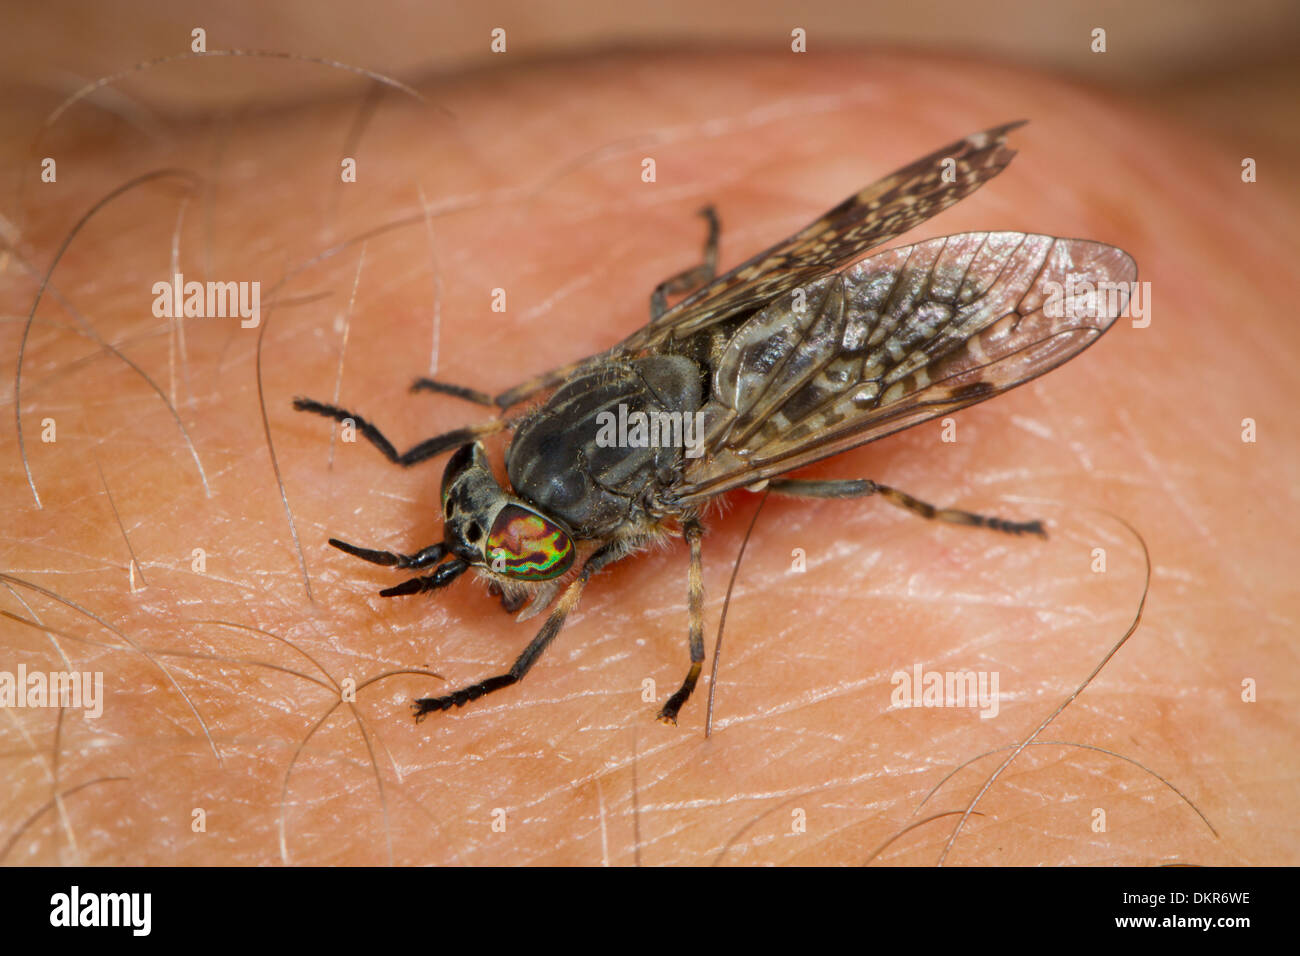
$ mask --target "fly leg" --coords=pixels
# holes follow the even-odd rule
[[[629,548],[618,542],[609,542],[587,557],[579,574],[568,586],[541,629],[506,673],[494,676],[439,697],[419,698],[412,703],[416,722],[421,721],[428,713],[462,706],[487,694],[514,684],[521,680],[561,630],[569,613],[576,607],[585,586],[592,574],[629,553]]]
[[[317,414],[342,423],[351,422],[359,432],[391,462],[404,467],[409,467],[482,437],[505,429],[511,423],[501,419],[491,419],[480,424],[456,429],[425,440],[400,453],[378,428],[359,415],[336,406],[298,397],[293,400],[295,410]]]
[[[656,287],[651,296],[651,323],[657,321],[667,310],[667,295],[693,292],[715,279],[720,227],[715,209],[711,206],[707,206],[698,213],[706,219],[709,229],[701,263],[662,282]]]
[[[495,404],[492,396],[484,392],[475,389],[439,381],[430,378],[422,377],[415,380],[410,388],[410,392],[429,391],[459,398],[480,405],[491,407]]]
[[[546,372],[494,396],[475,389],[422,377],[415,380],[410,389],[412,392],[427,391],[448,395],[488,407],[494,407],[503,411],[530,399],[542,392],[565,382],[579,373],[603,364],[610,358],[611,352],[605,352]]]
[[[658,720],[676,725],[678,712],[692,694],[700,675],[704,658],[703,629],[703,609],[704,595],[702,575],[702,527],[694,521],[685,524],[684,535],[690,547],[690,564],[688,580],[689,636],[690,668],[681,686],[665,703],[658,715]]]
[[[892,504],[925,518],[974,527],[982,527],[1006,533],[1019,535],[1028,533],[1047,538],[1042,521],[1016,522],[997,517],[982,515],[962,510],[937,507],[891,487],[866,479],[820,481],[792,479],[773,479],[770,483],[770,490],[777,494],[818,498],[854,498],[879,495]]]

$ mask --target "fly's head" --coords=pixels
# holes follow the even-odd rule
[[[569,534],[555,522],[500,487],[492,473],[482,443],[475,442],[463,446],[452,456],[444,472],[441,492],[444,520],[444,544],[448,552],[467,565],[488,570],[510,582],[544,582],[561,576],[572,567],[576,548]]]

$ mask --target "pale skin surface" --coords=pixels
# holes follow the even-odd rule
[[[977,761],[922,807],[924,794],[963,761],[1022,740],[1081,683],[1130,625],[1143,589],[1141,548],[1103,508],[1141,529],[1155,562],[1151,596],[1139,631],[1040,739],[1103,747],[1152,768],[1194,801],[1220,834],[1153,776],[1126,760],[1082,748],[1034,747],[1022,753],[980,803],[946,859],[951,864],[1277,864],[1297,861],[1295,591],[1296,475],[1294,279],[1296,204],[1273,184],[1240,182],[1242,146],[1175,129],[1120,102],[1031,73],[913,56],[825,57],[798,67],[775,54],[574,59],[451,80],[423,89],[455,119],[387,92],[357,145],[358,183],[338,184],[338,165],[359,101],[180,128],[159,145],[82,105],[49,134],[59,184],[32,183],[5,215],[23,228],[19,251],[43,272],[70,226],[102,195],[147,170],[184,166],[213,185],[188,203],[177,246],[186,278],[262,281],[266,413],[315,599],[309,602],[262,431],[255,362],[259,334],[225,318],[187,322],[188,383],[176,358],[175,403],[206,471],[210,498],[168,409],[142,378],[65,327],[76,320],[47,292],[22,365],[26,450],[44,509],[35,509],[11,423],[3,434],[4,570],[98,614],[120,635],[28,588],[0,589],[3,611],[42,622],[77,669],[104,671],[107,700],[101,719],[29,710],[0,713],[6,790],[0,838],[7,841],[52,795],[104,777],[36,818],[9,846],[4,863],[693,864],[723,862],[858,864],[911,822],[967,806],[1002,756]],[[338,401],[375,421],[399,448],[482,415],[458,400],[405,393],[409,380],[430,371],[435,283],[442,296],[438,375],[492,392],[609,345],[645,321],[653,284],[698,261],[703,203],[719,208],[724,269],[798,228],[862,184],[972,130],[1025,117],[1008,171],[904,241],[972,229],[1017,229],[1106,240],[1130,251],[1152,293],[1150,328],[1123,319],[1095,348],[1046,378],[957,416],[952,444],[936,421],[806,470],[804,477],[870,477],[939,504],[1049,522],[1049,542],[926,523],[878,501],[767,501],[729,611],[713,738],[703,737],[707,676],[676,728],[656,724],[642,682],[654,679],[660,703],[686,672],[686,547],[679,541],[598,574],[565,632],[521,685],[414,726],[406,702],[504,671],[541,622],[514,623],[469,577],[439,595],[387,600],[376,592],[404,577],[330,550],[327,536],[409,553],[440,538],[437,490],[445,457],[404,472],[363,442],[331,446],[329,421],[292,412],[293,395],[334,401],[343,323],[358,271],[359,243],[292,280],[283,295],[306,301],[268,311],[271,289],[286,272],[361,232],[418,214],[421,190],[435,214],[368,242],[350,315]],[[58,294],[171,394],[167,323],[150,315],[153,282],[167,279],[181,190],[155,184],[118,198],[74,243],[52,279]],[[892,673],[927,669],[997,671],[1003,700],[995,720],[966,709],[890,709]],[[740,492],[711,521],[704,543],[709,653],[727,579],[757,497]],[[64,667],[47,634],[3,618],[4,669]],[[372,758],[349,708],[338,709],[285,772],[304,738],[337,697],[331,682],[427,667],[448,679],[400,675],[360,689],[355,704],[375,750]],[[927,866],[940,860],[957,816],[903,834],[877,861]],[[37,283],[12,260],[4,279],[5,316],[26,317]],[[257,627],[312,655],[330,675],[331,689],[251,660],[325,679],[305,657],[270,636],[202,621]],[[130,593],[128,544],[102,491],[106,482],[148,586]],[[24,322],[3,323],[8,389]],[[78,144],[78,121],[115,134]],[[1243,418],[1258,422],[1258,442],[1242,443]],[[656,183],[641,182],[642,158],[656,160]],[[56,420],[57,442],[41,442],[44,418]],[[490,311],[495,288],[506,289],[506,312]],[[1258,701],[1242,702],[1245,679],[1258,681]],[[193,809],[206,810],[206,832],[192,832]]]

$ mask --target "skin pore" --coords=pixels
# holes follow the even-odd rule
[[[1281,393],[1299,358],[1294,281],[1278,250],[1295,247],[1296,199],[1240,179],[1241,144],[1220,143],[1104,95],[1029,71],[913,54],[823,56],[794,71],[782,57],[735,53],[571,58],[447,77],[421,87],[427,105],[394,90],[268,113],[237,108],[142,132],[82,102],[47,133],[40,154],[58,157],[58,183],[29,182],[4,215],[18,232],[3,280],[3,354],[14,363],[40,279],[72,225],[104,195],[152,169],[189,170],[122,193],[86,224],[57,265],[25,343],[21,408],[26,454],[43,508],[34,506],[12,422],[0,438],[6,530],[0,567],[15,580],[0,591],[1,620],[4,666],[104,672],[104,714],[13,709],[0,714],[7,792],[5,863],[234,863],[856,864],[920,819],[966,808],[1007,751],[974,762],[922,805],[926,793],[966,760],[1020,742],[1086,678],[1131,625],[1143,592],[1143,552],[1118,515],[1144,536],[1154,563],[1150,597],[1138,632],[1039,739],[1087,746],[1029,746],[984,796],[945,857],[952,864],[1264,864],[1294,861],[1295,752],[1295,589],[1285,558],[1296,533],[1295,425]],[[504,671],[542,622],[515,623],[470,576],[434,595],[387,599],[376,593],[406,577],[329,549],[326,538],[410,553],[441,538],[438,487],[446,457],[403,471],[363,442],[332,441],[330,422],[291,410],[294,395],[338,402],[375,422],[400,449],[484,415],[456,399],[406,392],[436,354],[438,377],[491,392],[610,345],[644,322],[653,285],[697,261],[705,230],[695,211],[712,202],[721,216],[723,270],[799,228],[863,184],[965,133],[1025,117],[1005,173],[901,241],[977,229],[1015,229],[1097,239],[1126,248],[1150,287],[1150,327],[1123,319],[1093,348],[1049,376],[955,416],[955,442],[934,421],[802,471],[800,478],[872,478],[939,505],[1050,523],[1047,542],[925,522],[879,501],[766,501],[730,602],[712,738],[703,734],[713,636],[731,568],[758,496],[738,492],[705,519],[706,677],[674,729],[652,719],[686,671],[686,549],[680,539],[596,575],[564,632],[521,685],[413,725],[407,702]],[[191,280],[261,281],[261,326],[217,318],[184,321],[184,346],[152,311],[152,285],[179,271]],[[892,674],[928,670],[997,672],[1002,700],[995,718],[969,708],[891,708]],[[927,866],[940,860],[959,817],[947,815],[900,835],[876,861]],[[92,329],[173,398],[211,493],[170,410],[144,377],[87,336]],[[364,687],[327,717],[345,678]],[[221,76],[233,62],[169,66]],[[343,156],[357,159],[357,182],[338,181]],[[1244,418],[1257,422],[1258,442],[1242,442]],[[1218,832],[1153,774],[1179,788]],[[304,564],[285,516],[277,466]]]

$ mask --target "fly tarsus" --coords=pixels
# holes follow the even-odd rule
[[[892,504],[926,519],[973,527],[981,527],[1013,535],[1033,534],[1044,539],[1048,536],[1042,520],[1017,522],[994,516],[987,516],[959,509],[939,508],[897,489],[865,479],[815,481],[795,479],[773,479],[770,483],[771,490],[777,494],[810,498],[855,498],[879,495]]]
[[[569,585],[542,627],[506,673],[494,676],[439,697],[421,698],[413,701],[413,710],[416,721],[420,721],[429,713],[462,706],[492,692],[514,684],[523,678],[563,627],[569,613],[577,604],[588,580],[595,572],[627,555],[631,549],[616,542],[606,542],[588,557],[578,575]]]
[[[519,678],[509,673],[489,678],[443,696],[416,699],[412,703],[413,715],[418,724],[430,713],[448,710],[454,707],[461,707],[487,694],[511,685],[517,682]]]
[[[715,208],[711,205],[700,209],[699,214],[708,222],[708,231],[701,263],[662,282],[655,288],[651,296],[651,322],[657,321],[668,310],[667,297],[671,294],[693,293],[715,279],[719,240],[720,226]]]
[[[296,410],[319,415],[343,423],[351,422],[357,432],[362,435],[392,463],[407,467],[423,462],[442,453],[503,429],[506,423],[499,419],[491,419],[481,424],[453,430],[425,440],[400,453],[386,436],[378,428],[358,414],[337,406],[298,396],[292,403]]]
[[[663,723],[676,725],[679,711],[693,693],[702,669],[702,662],[693,662],[687,676],[682,685],[665,703],[656,718]]]
[[[691,664],[688,673],[679,689],[667,700],[658,715],[659,721],[676,725],[679,711],[693,693],[700,675],[704,658],[703,629],[703,609],[704,601],[702,547],[703,529],[697,520],[693,519],[685,523],[684,534],[690,548],[690,564],[688,578],[689,644]]]

